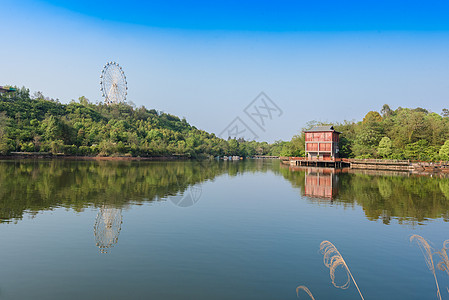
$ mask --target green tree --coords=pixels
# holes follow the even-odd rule
[[[300,157],[304,157],[305,155],[305,137],[304,133],[301,133],[301,134],[293,136],[292,140],[289,142],[291,143],[290,150],[291,156]]]
[[[442,111],[441,115],[444,117],[449,117],[449,109],[445,108],[443,108]]]
[[[390,138],[388,137],[383,137],[379,143],[378,150],[377,148],[378,154],[378,155],[384,158],[389,158],[392,153],[392,143]]]
[[[54,116],[50,114],[42,123],[42,127],[44,134],[44,138],[48,141],[52,141],[58,139],[60,139],[62,135],[62,132],[59,120]]]
[[[363,120],[363,123],[377,122],[381,122],[382,121],[382,117],[378,112],[374,111],[369,111],[365,116]]]
[[[381,110],[381,113],[383,117],[388,117],[392,115],[393,113],[393,112],[388,104],[384,104]]]
[[[10,120],[7,116],[5,112],[0,112],[0,154],[4,155],[8,153],[11,149],[10,144],[11,140],[9,139],[7,134],[8,124]]]
[[[231,139],[228,141],[229,147],[229,155],[239,155],[239,145],[236,139]]]
[[[58,154],[63,152],[63,148],[64,144],[62,140],[54,140],[50,142],[50,152],[53,154]]]
[[[442,160],[444,160],[448,161],[449,159],[449,140],[447,140],[441,147],[439,151],[439,154]]]
[[[409,159],[425,161],[434,161],[439,159],[438,152],[438,148],[430,145],[429,146],[429,142],[426,140],[420,140],[416,142],[408,144],[405,146],[404,153],[406,159]]]
[[[376,154],[376,149],[380,141],[381,133],[368,125],[366,126],[362,126],[358,132],[357,137],[355,140],[352,148],[356,157],[374,157]]]

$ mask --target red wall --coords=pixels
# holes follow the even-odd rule
[[[305,141],[309,142],[314,141],[331,141],[338,142],[339,140],[339,134],[335,132],[306,132],[305,135]]]
[[[331,143],[327,143],[323,144],[320,144],[319,148],[321,148],[318,150],[323,151],[331,151]]]
[[[318,151],[318,143],[310,143],[308,144],[307,145],[307,151]]]

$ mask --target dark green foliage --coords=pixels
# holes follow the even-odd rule
[[[271,150],[271,146],[264,142],[233,140],[226,141],[191,125],[184,119],[168,114],[146,109],[145,107],[136,108],[124,103],[109,106],[101,104],[94,104],[84,97],[80,97],[78,102],[72,101],[68,104],[62,104],[58,101],[46,98],[38,91],[32,99],[28,89],[22,88],[13,93],[0,95],[0,154],[4,155],[12,151],[25,152],[50,152],[54,154],[78,155],[89,156],[95,155],[110,156],[120,155],[133,156],[168,156],[172,155],[190,157],[233,155],[248,156],[256,154],[262,155],[269,154]]]
[[[409,109],[400,107],[393,111],[386,103],[381,110],[382,115],[377,112],[371,111],[366,114],[362,121],[356,122],[348,122],[338,123],[334,124],[334,128],[342,133],[340,137],[339,151],[340,157],[351,158],[378,158],[401,159],[420,160],[429,161],[448,160],[449,154],[445,150],[439,151],[445,141],[449,140],[449,115],[445,109],[441,115],[432,113],[425,109],[421,108]],[[304,145],[295,140],[299,137],[295,136],[289,144],[290,153],[297,151],[303,151]],[[303,129],[309,129],[311,125],[328,125],[312,121]]]

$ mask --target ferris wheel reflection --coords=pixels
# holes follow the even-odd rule
[[[100,253],[108,253],[113,246],[118,243],[118,237],[120,233],[121,229],[122,219],[122,209],[107,206],[103,205],[100,209],[97,215],[94,227],[94,234],[96,242],[96,245],[99,249]]]

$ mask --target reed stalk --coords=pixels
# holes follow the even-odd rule
[[[330,241],[324,240],[326,241],[321,242],[320,247],[320,251],[323,255],[323,260],[324,264],[330,271],[330,275],[333,285],[337,288],[346,289],[349,287],[351,278],[356,287],[359,294],[362,300],[365,300],[347,264],[338,250]],[[335,281],[335,273],[336,269],[341,266],[344,268],[348,277],[346,282],[342,285],[337,285]]]
[[[420,236],[415,234],[410,237],[410,242],[411,242],[415,241],[419,247],[423,254],[427,265],[429,269],[432,273],[434,277],[437,290],[437,299],[441,300],[441,295],[439,286],[436,274],[435,269],[433,258],[432,248],[429,244],[424,238]],[[444,246],[443,249],[445,249]],[[444,253],[446,253],[445,250]]]
[[[305,291],[312,300],[316,300],[315,299],[310,290],[305,286],[301,285],[296,288],[297,297],[299,298],[299,290],[301,290]]]

